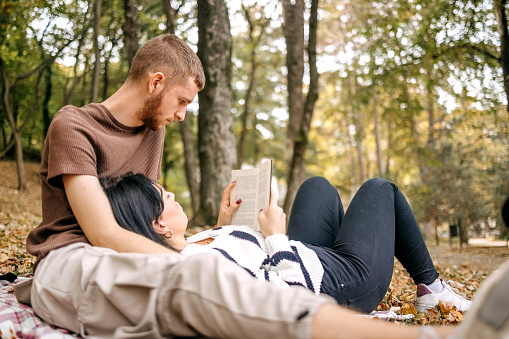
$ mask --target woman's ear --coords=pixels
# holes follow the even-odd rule
[[[166,234],[170,231],[168,231],[168,227],[163,223],[156,220],[155,220],[153,221],[152,222],[152,226],[155,232],[162,235]]]

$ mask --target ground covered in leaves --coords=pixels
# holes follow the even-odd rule
[[[17,190],[18,182],[15,162],[0,161],[0,274],[11,272],[23,276],[30,276],[35,258],[28,254],[25,248],[25,242],[28,232],[39,224],[41,217],[40,180],[37,173],[39,164],[25,163],[28,182],[26,191],[21,192]],[[446,280],[452,280],[456,282],[458,291],[471,298],[480,285],[492,271],[509,258],[509,247],[493,247],[465,246],[460,250],[457,245],[442,244],[438,246],[428,244],[431,256],[442,278]],[[408,324],[456,324],[462,321],[463,314],[446,305],[441,305],[434,310],[430,310],[427,314],[417,314],[414,307],[416,288],[412,280],[400,263],[396,261],[392,282],[384,300],[377,310],[392,310],[399,314],[415,314],[414,318],[401,323]],[[201,229],[191,229],[189,233],[195,233]]]

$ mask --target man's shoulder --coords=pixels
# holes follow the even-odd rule
[[[93,103],[80,107],[71,105],[67,105],[63,107],[54,115],[53,120],[74,120],[79,119],[79,120],[91,118],[96,118],[101,115],[102,109],[101,105]]]

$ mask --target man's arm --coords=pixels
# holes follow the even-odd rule
[[[63,175],[63,181],[69,203],[77,220],[85,235],[92,245],[102,247],[109,248],[119,252],[154,253],[176,253],[169,249],[154,242],[142,236],[124,229],[118,225],[115,218],[108,199],[103,190],[97,177],[86,175]]]

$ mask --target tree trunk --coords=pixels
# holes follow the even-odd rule
[[[300,127],[294,141],[294,146],[291,164],[289,169],[287,194],[285,201],[284,210],[287,215],[290,215],[292,205],[298,189],[306,177],[305,166],[305,161],[304,154],[306,150],[308,142],[308,136],[311,125],[312,115],[313,115],[315,103],[318,98],[318,74],[316,62],[316,45],[318,20],[317,16],[318,8],[318,0],[312,0],[309,22],[309,39],[307,48],[310,77],[310,83]]]
[[[355,146],[356,150],[359,173],[359,181],[361,185],[366,181],[366,168],[364,160],[363,141],[363,130],[362,119],[361,115],[355,105],[354,99],[356,92],[356,82],[355,85],[352,79],[354,77],[350,74],[347,78],[349,90],[349,95],[351,99],[350,107],[350,111],[356,131],[355,136]]]
[[[402,112],[404,116],[406,113],[406,118],[407,118],[410,125],[411,139],[413,144],[414,143],[418,140],[417,135],[418,135],[417,130],[417,125],[416,120],[411,108],[411,96],[408,88],[409,88],[407,79],[408,77],[405,70],[405,72],[403,72],[403,98],[407,106],[405,110],[405,111]]]
[[[108,98],[109,80],[109,67],[110,61],[113,55],[115,47],[117,46],[119,38],[116,32],[117,32],[115,22],[115,18],[111,17],[107,27],[107,30],[105,34],[106,37],[109,37],[111,44],[110,49],[107,54],[105,50],[105,56],[103,68],[104,69],[103,80],[103,86],[101,95],[102,101],[106,100]],[[104,44],[103,48],[106,46]]]
[[[435,127],[434,98],[434,91],[431,71],[429,69],[427,72],[426,86],[427,96],[427,105],[426,109],[428,113],[428,135],[427,148],[434,150],[436,144]]]
[[[438,220],[435,220],[434,222],[435,238],[436,246],[439,246],[440,241],[439,236],[438,228],[439,224]]]
[[[9,82],[7,72],[3,60],[0,60],[0,64],[1,72],[4,82],[3,93],[3,98],[2,102],[12,131],[12,135],[14,140],[15,152],[15,159],[17,167],[18,177],[18,190],[22,191],[26,190],[27,181],[26,178],[26,174],[23,159],[23,153],[21,136],[21,132],[18,130],[14,116],[10,106],[9,99],[9,93],[11,89],[11,86]]]
[[[43,141],[46,137],[47,133],[51,121],[50,116],[49,107],[49,102],[52,96],[52,78],[51,80],[52,72],[52,66],[50,63],[46,68],[45,79],[46,83],[45,96],[44,94],[43,105],[42,113],[43,119]]]
[[[166,17],[166,33],[170,33],[174,34],[175,32],[175,20],[177,11],[173,8],[171,4],[171,0],[161,0],[162,7]]]
[[[349,124],[351,124],[345,118],[343,121],[343,127],[347,133],[346,132],[347,138],[348,152],[350,168],[350,174],[351,194],[351,198],[354,196],[357,191],[359,187],[356,174],[357,172],[356,167],[356,163],[354,153],[354,147],[349,131]]]
[[[111,41],[111,49],[108,54],[104,61],[104,66],[103,83],[102,94],[101,96],[103,101],[107,99],[108,98],[109,80],[109,65],[112,55],[113,57],[113,52],[114,48],[116,45],[118,40],[114,37]]]
[[[65,93],[64,94],[64,99],[62,105],[65,106],[70,104],[75,90],[79,83],[82,77],[78,75],[78,72],[79,58],[81,54],[81,49],[83,46],[84,41],[86,34],[83,34],[81,38],[78,41],[78,46],[76,52],[75,58],[75,62],[73,68],[73,74],[74,74],[71,86],[69,90]],[[89,62],[85,63],[85,67],[88,67],[88,63]],[[86,72],[86,68],[83,73],[84,75]]]
[[[388,177],[390,176],[391,153],[392,147],[392,139],[391,135],[392,125],[391,120],[387,120],[387,146],[386,157],[385,172],[385,176]]]
[[[198,213],[200,208],[200,194],[199,171],[197,167],[195,153],[194,140],[189,116],[185,120],[179,123],[180,130],[184,149],[185,167],[186,178],[190,193],[193,215]]]
[[[183,121],[179,123],[179,127],[184,150],[184,164],[187,182],[190,194],[193,215],[195,215],[199,212],[200,204],[200,192],[199,173],[196,162],[196,155],[193,134],[190,120],[192,115],[187,115],[187,118]],[[170,0],[161,0],[166,19],[166,33],[175,33],[175,19],[178,11],[172,8]]]
[[[373,102],[374,124],[375,137],[376,149],[376,153],[378,172],[380,177],[384,177],[383,161],[382,156],[380,136],[380,128],[379,115],[377,106],[378,102],[377,101],[378,97],[376,93],[374,93],[373,96]]]
[[[294,140],[301,126],[302,116],[304,112],[303,90],[304,58],[304,0],[282,0],[284,17],[283,30],[287,48],[286,60],[287,70],[287,78],[288,100],[289,116],[287,132],[286,153],[288,168],[289,170],[292,157]]]
[[[232,40],[226,3],[222,0],[198,0],[198,29],[199,33],[198,48],[198,54],[203,65],[206,79],[206,86],[199,94],[199,107],[198,130],[200,168],[201,182],[199,213],[193,219],[193,223],[212,225],[216,222],[222,193],[231,180],[231,170],[236,160],[236,154],[231,107],[232,91],[230,86],[231,82],[231,54]]]
[[[124,42],[125,44],[126,51],[129,69],[131,65],[135,55],[139,48],[138,34],[137,11],[137,0],[124,0],[124,22],[122,26],[125,38]]]
[[[506,109],[509,114],[509,35],[507,19],[506,12],[506,0],[493,0],[495,14],[497,22],[497,29],[500,36],[500,63],[502,67],[504,80],[503,82],[505,94],[506,94],[507,105]]]
[[[460,249],[464,248],[463,247],[464,231],[461,218],[460,217],[457,221],[458,232],[459,238]]]
[[[98,98],[99,88],[99,84],[101,67],[100,56],[101,58],[99,43],[98,39],[99,35],[102,3],[102,0],[96,0],[94,4],[94,21],[93,36],[94,54],[95,58],[94,65],[94,70],[92,80],[92,86],[91,91],[90,102],[97,102]]]
[[[247,124],[250,113],[250,106],[252,98],[252,92],[253,92],[256,80],[256,70],[258,66],[256,59],[256,51],[263,34],[265,26],[263,25],[256,40],[254,36],[254,26],[248,9],[243,6],[244,12],[249,28],[249,46],[252,48],[250,56],[250,67],[249,84],[244,97],[244,109],[242,115],[241,114],[242,127],[237,148],[237,168],[241,168],[244,158],[245,145],[248,132],[248,124]]]

